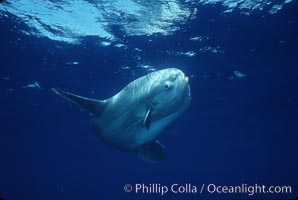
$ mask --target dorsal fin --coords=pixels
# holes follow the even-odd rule
[[[80,106],[98,116],[99,116],[104,112],[105,108],[105,101],[101,101],[99,100],[82,97],[65,91],[55,88],[50,89],[58,95]]]

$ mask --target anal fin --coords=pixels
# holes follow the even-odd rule
[[[158,141],[153,141],[144,145],[139,149],[138,153],[139,157],[148,162],[153,162],[151,163],[157,162],[163,160],[166,156],[166,148]]]

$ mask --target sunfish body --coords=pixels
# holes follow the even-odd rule
[[[162,160],[166,154],[164,146],[160,142],[156,140],[157,136],[161,133],[173,122],[186,111],[190,104],[191,97],[188,79],[181,70],[174,68],[169,68],[153,72],[145,76],[139,78],[130,83],[118,93],[109,99],[103,100],[98,100],[86,98],[57,89],[51,89],[57,94],[81,106],[95,115],[92,126],[99,137],[108,143],[122,150],[138,152],[139,156],[144,160],[153,162]]]

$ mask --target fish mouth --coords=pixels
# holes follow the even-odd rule
[[[187,84],[189,80],[190,79],[186,76],[184,76],[184,80]]]

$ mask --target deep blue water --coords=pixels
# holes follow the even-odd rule
[[[298,37],[298,2],[294,1],[284,6],[277,14],[269,14],[264,11],[257,11],[248,16],[240,14],[240,9],[225,15],[221,14],[223,7],[219,5],[207,6],[198,6],[197,18],[182,24],[179,30],[170,35],[155,34],[150,36],[128,36],[124,38],[120,31],[115,28],[115,32],[130,48],[121,49],[110,46],[104,47],[97,45],[99,38],[94,36],[84,37],[81,44],[71,44],[42,37],[28,36],[18,31],[26,29],[27,25],[16,20],[13,15],[1,19],[0,78],[1,111],[0,116],[1,129],[0,138],[0,196],[5,199],[184,199],[250,199],[254,197],[266,199],[290,199],[298,196],[297,116],[298,108]],[[159,69],[170,67],[178,67],[190,77],[192,100],[190,109],[161,136],[160,141],[168,148],[168,156],[164,161],[154,164],[144,162],[134,154],[119,151],[99,140],[89,127],[92,117],[86,112],[55,95],[49,88],[58,87],[88,97],[104,99],[112,96],[133,80],[148,73],[145,69],[136,67],[143,62]],[[252,196],[245,194],[185,194],[175,195],[143,194],[125,193],[123,189],[124,185],[137,183],[170,185],[174,183],[199,185],[213,183],[218,185],[263,184],[268,186],[275,185],[291,185],[293,194],[268,194]],[[220,47],[220,53],[201,52],[192,57],[178,56],[170,52],[195,51],[209,45]],[[188,39],[199,35],[210,36],[208,40],[198,43]],[[37,80],[42,88],[23,88]],[[235,77],[234,70],[247,75],[246,77]],[[132,66],[134,70],[118,70],[123,66]],[[138,47],[143,51],[135,51]]]

